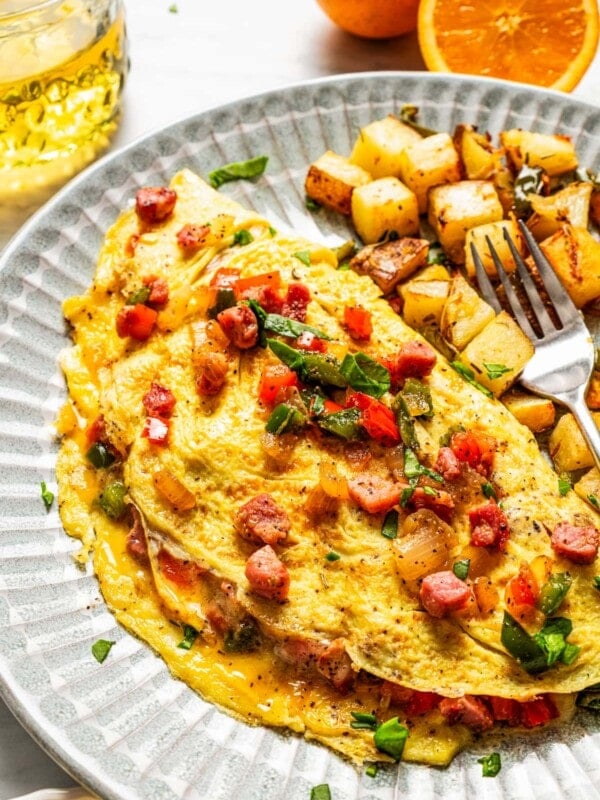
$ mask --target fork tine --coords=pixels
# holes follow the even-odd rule
[[[531,233],[523,221],[519,219],[519,226],[527,244],[529,251],[538,270],[547,293],[562,324],[567,325],[571,319],[579,313],[567,292],[558,278],[551,265]]]
[[[496,313],[499,313],[503,310],[481,260],[479,253],[473,242],[471,242],[471,251],[475,268],[479,288],[484,299],[492,306]]]
[[[510,249],[520,277],[522,286],[527,296],[538,323],[543,333],[548,334],[556,330],[556,326],[550,317],[547,311],[542,298],[537,287],[534,282],[528,269],[507,230],[505,228],[504,233],[504,237]]]
[[[524,333],[534,342],[538,337],[531,325],[520,300],[513,287],[495,248],[490,238],[486,236],[487,245],[495,266],[496,270],[506,294],[507,300],[512,312]]]

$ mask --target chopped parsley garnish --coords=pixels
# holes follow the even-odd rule
[[[246,229],[240,229],[234,233],[233,241],[234,245],[238,245],[242,246],[251,243],[254,239],[253,235]]]
[[[482,777],[495,777],[499,772],[501,768],[501,758],[499,752],[494,752],[477,760],[482,766]]]
[[[470,559],[466,558],[458,561],[454,563],[453,567],[453,571],[456,577],[462,580],[466,580],[467,579],[470,566]]]
[[[405,475],[408,479],[417,478],[420,476],[427,476],[438,482],[442,483],[444,479],[442,475],[420,464],[414,452],[410,448],[406,448],[404,455],[404,471]]]
[[[475,377],[474,371],[459,361],[452,361],[451,365],[455,370],[459,374],[468,382],[488,397],[493,397],[493,393],[489,389],[478,382]]]
[[[385,538],[394,539],[398,536],[398,527],[399,515],[397,510],[391,509],[386,513],[381,529],[381,533]]]
[[[330,789],[328,784],[322,784],[312,787],[310,796],[310,800],[331,800],[331,794]]]
[[[115,642],[103,639],[99,639],[92,645],[91,650],[94,657],[99,663],[103,663],[108,655]]]
[[[595,576],[593,580],[594,584],[594,588],[600,590],[600,576]]]
[[[334,551],[330,551],[325,555],[325,559],[330,562],[334,562],[340,560],[341,557],[340,554]]]
[[[340,370],[352,388],[378,399],[390,389],[391,381],[389,370],[381,364],[362,352],[347,354],[341,363]]]
[[[570,491],[572,487],[571,483],[567,480],[559,477],[558,482],[558,489],[560,496],[564,496]]]
[[[486,498],[491,499],[497,499],[496,491],[495,491],[494,487],[491,483],[487,482],[482,484],[481,488],[482,492]]]
[[[483,365],[486,371],[487,375],[490,380],[494,380],[509,372],[513,372],[512,368],[507,367],[503,364],[489,363],[484,362]]]
[[[301,251],[297,251],[292,255],[299,260],[307,266],[310,266],[311,262],[310,250],[305,250]]]
[[[47,510],[51,510],[50,509],[54,500],[54,495],[47,487],[46,483],[42,480],[40,484],[41,492],[41,497]]]
[[[596,508],[600,510],[600,502],[597,497],[593,494],[588,494],[587,497],[588,501]]]
[[[305,197],[305,206],[308,210],[312,211],[316,211],[320,209],[321,205],[316,201],[312,198],[307,195]]]
[[[225,183],[231,181],[242,179],[250,179],[262,175],[266,168],[268,161],[268,156],[259,156],[254,158],[238,162],[232,162],[225,165],[212,171],[208,175],[209,183],[213,188],[217,189]]]
[[[432,242],[429,247],[427,257],[427,265],[444,265],[446,261],[446,257],[442,247],[439,242]]]
[[[177,646],[179,649],[190,650],[192,647],[198,635],[198,631],[193,627],[189,625],[184,625],[184,637]]]

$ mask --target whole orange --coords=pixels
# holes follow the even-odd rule
[[[343,30],[360,37],[377,39],[394,37],[416,30],[419,0],[316,0],[329,18]]]

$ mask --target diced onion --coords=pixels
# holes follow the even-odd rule
[[[304,504],[304,509],[308,515],[315,519],[318,519],[333,513],[337,510],[338,504],[338,500],[325,493],[319,484],[309,491]]]
[[[417,580],[431,573],[448,567],[450,550],[455,543],[456,535],[452,528],[433,513],[426,509],[421,509],[405,518],[402,527],[402,536],[394,541],[397,568],[401,578],[410,581]]]
[[[473,584],[473,590],[478,608],[482,614],[487,614],[494,610],[498,603],[499,599],[499,594],[493,583],[488,577],[482,576],[476,578]]]
[[[320,463],[319,480],[320,486],[324,493],[330,497],[342,500],[348,500],[349,496],[347,480],[345,476],[339,474],[335,463],[331,461],[323,461]]]
[[[178,511],[187,511],[192,509],[197,504],[194,495],[170,472],[164,469],[160,469],[153,474],[153,483],[158,492]]]
[[[270,458],[279,466],[283,467],[287,465],[292,457],[298,438],[294,433],[285,433],[278,435],[268,432],[264,432],[260,437],[260,443],[262,448],[266,455]]]

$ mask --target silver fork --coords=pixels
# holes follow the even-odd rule
[[[585,401],[585,395],[595,364],[595,350],[592,338],[581,313],[574,305],[528,228],[519,220],[519,225],[559,323],[555,325],[533,279],[508,232],[503,232],[516,264],[519,277],[541,333],[537,333],[527,317],[525,309],[509,278],[491,241],[487,237],[487,244],[513,316],[534,346],[534,354],[522,371],[519,380],[524,387],[541,396],[552,399],[570,410],[577,421],[597,466],[600,471],[600,434]],[[485,300],[498,312],[503,310],[475,246],[470,244],[480,290]]]

